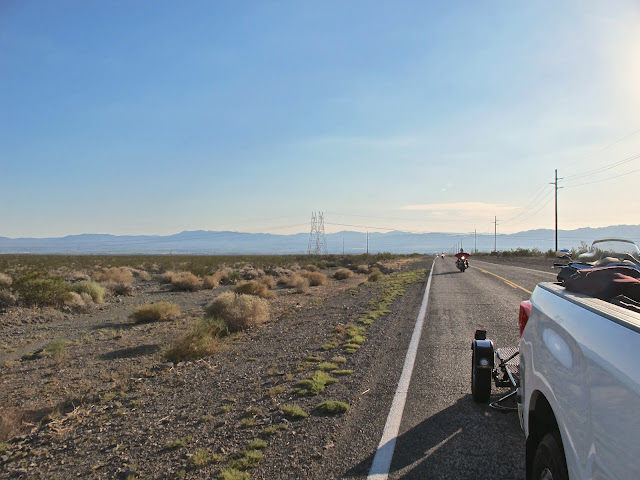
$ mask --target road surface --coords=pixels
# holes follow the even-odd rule
[[[463,273],[459,272],[451,258],[437,258],[434,264],[429,297],[417,353],[388,476],[370,470],[396,390],[425,289],[410,298],[403,299],[406,304],[400,308],[404,317],[396,321],[397,328],[390,332],[384,351],[380,352],[379,367],[371,379],[368,390],[348,427],[349,432],[337,444],[337,450],[323,474],[324,478],[455,479],[497,478],[502,479],[524,479],[524,438],[516,413],[501,413],[473,402],[470,392],[471,341],[476,328],[485,328],[496,346],[518,346],[518,308],[521,301],[527,299],[536,284],[542,281],[554,281],[555,273],[550,270],[537,270],[494,264],[472,259],[470,269]],[[492,400],[506,393],[505,389],[497,390],[494,386]]]

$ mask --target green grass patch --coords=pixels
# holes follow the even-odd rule
[[[343,364],[347,362],[347,359],[344,357],[338,356],[336,356],[331,359],[331,362],[338,364]]]
[[[333,369],[332,374],[342,376],[349,375],[353,373],[353,370],[348,369],[344,369],[342,370],[334,370]]]
[[[282,413],[286,418],[296,420],[308,417],[308,413],[303,410],[302,408],[297,405],[283,405],[281,408]]]
[[[216,478],[216,480],[251,480],[251,476],[246,472],[232,467],[228,467],[221,471]]]
[[[323,360],[323,358],[319,356],[310,356],[306,358],[307,363],[308,362],[322,362]]]
[[[277,385],[268,389],[266,392],[266,395],[271,398],[283,393],[286,389],[285,387],[281,385]]]
[[[321,346],[322,351],[326,351],[334,349],[338,347],[338,343],[336,342],[327,342]]]
[[[300,395],[317,395],[323,392],[326,386],[339,381],[323,371],[315,371],[310,377],[297,382],[294,392]]]
[[[260,438],[255,438],[248,442],[248,448],[251,449],[265,449],[268,445],[268,443],[264,440]]]
[[[245,470],[257,467],[264,459],[264,455],[261,450],[253,449],[248,449],[241,451],[238,458],[230,462],[230,467],[239,470]]]
[[[326,371],[330,371],[335,370],[339,368],[337,364],[330,362],[323,362],[317,365],[318,370]]]
[[[212,455],[208,450],[204,449],[199,449],[191,456],[190,460],[196,468],[201,468],[209,464],[212,460]]]
[[[168,441],[165,445],[165,449],[175,449],[183,447],[185,447],[191,443],[192,441],[192,437],[190,436],[186,436],[170,441]]]
[[[59,339],[47,344],[44,348],[43,353],[47,355],[55,357],[59,357],[64,354],[68,346],[71,342],[65,339]]]
[[[327,400],[322,402],[316,406],[316,410],[320,412],[325,414],[334,415],[346,413],[349,411],[349,405],[343,402],[336,401],[332,400]]]

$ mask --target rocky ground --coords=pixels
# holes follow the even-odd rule
[[[328,415],[315,409],[324,400],[338,400],[350,406],[358,401],[360,386],[375,353],[376,339],[384,335],[385,315],[368,326],[357,323],[396,287],[386,281],[430,265],[421,259],[386,266],[396,272],[373,284],[364,275],[311,288],[310,294],[297,294],[293,290],[277,289],[278,296],[271,301],[272,321],[228,339],[216,355],[192,362],[170,363],[163,358],[164,347],[203,314],[204,306],[230,286],[194,292],[176,292],[154,280],[136,283],[135,297],[115,297],[83,314],[51,310],[12,308],[0,316],[0,361],[3,366],[0,382],[0,413],[5,435],[11,437],[0,443],[0,478],[211,478],[231,468],[248,473],[251,478],[313,478],[349,415]],[[183,315],[173,322],[134,324],[128,317],[137,305],[164,300],[179,304]],[[338,381],[316,396],[296,394],[297,383],[312,374],[322,362],[336,363],[341,374],[331,374]],[[350,322],[368,328],[361,348],[349,353],[340,345]],[[419,292],[425,280],[423,270],[403,285]],[[66,342],[61,352],[51,353],[46,347],[59,339]],[[294,405],[310,416],[298,419],[286,411]]]

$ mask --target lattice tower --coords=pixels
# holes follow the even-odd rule
[[[328,255],[328,250],[325,235],[323,213],[321,212],[312,212],[311,227],[307,253],[310,255]]]

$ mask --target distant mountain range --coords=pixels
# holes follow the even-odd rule
[[[300,254],[308,253],[309,233],[302,233],[289,235],[257,234],[226,231],[200,231],[183,232],[166,236],[120,236],[105,234],[85,234],[54,238],[13,238],[0,237],[0,253],[67,254]],[[427,233],[419,234],[393,231],[386,233],[368,233],[369,252],[420,253],[451,252],[461,240],[466,251],[471,251],[477,246],[478,251],[492,251],[494,247],[494,235],[483,235],[444,233]],[[558,231],[559,248],[579,247],[581,240],[589,244],[595,239],[607,237],[623,237],[636,241],[640,240],[640,225],[619,225],[599,228],[585,228]],[[510,250],[518,248],[537,248],[543,251],[555,248],[555,232],[549,229],[539,229],[510,234],[498,234],[495,238],[497,250]],[[357,254],[367,252],[367,233],[344,231],[325,235],[329,254],[340,254]]]

